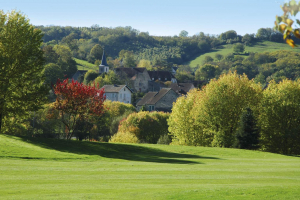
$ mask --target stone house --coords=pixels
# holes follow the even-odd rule
[[[173,83],[177,83],[177,81],[173,74],[171,72],[167,71],[148,71],[150,78],[153,81],[160,81],[164,82],[171,81]]]
[[[170,88],[174,90],[174,91],[180,95],[185,95],[191,90],[195,88],[193,83],[173,83],[168,87]]]
[[[137,104],[137,109],[139,110],[143,107],[141,106],[145,106],[146,110],[151,111],[160,111],[171,112],[171,111],[173,104],[179,96],[175,91],[170,88],[164,88],[157,92],[148,92]]]
[[[132,90],[126,85],[105,85],[103,86],[106,98],[107,99],[113,101],[117,101],[125,103],[127,103],[131,104],[131,98]]]
[[[115,73],[121,77],[121,79],[127,79],[127,85],[129,85],[135,92],[137,91],[144,92],[148,92],[148,81],[150,81],[150,77],[146,68],[115,68]]]

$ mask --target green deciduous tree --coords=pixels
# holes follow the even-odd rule
[[[300,153],[300,108],[300,81],[284,80],[277,85],[274,81],[271,81],[267,89],[264,90],[260,116],[259,121],[261,129],[261,138],[262,146],[263,150],[265,150],[277,153],[290,154],[294,154],[299,155]]]
[[[179,37],[187,37],[188,36],[188,32],[184,30],[183,30],[179,33]]]
[[[47,91],[43,84],[44,80],[42,71],[44,62],[43,53],[40,47],[42,43],[42,34],[40,30],[35,28],[29,23],[29,19],[19,12],[13,11],[6,13],[0,10],[0,131],[2,130],[5,120],[11,117],[17,118],[28,114],[28,111],[32,111],[38,109],[45,100]]]
[[[235,44],[233,46],[233,52],[237,54],[240,54],[244,52],[245,50],[245,46],[243,44],[239,43]]]
[[[203,63],[204,64],[213,62],[213,58],[210,56],[205,56]]]
[[[134,54],[131,52],[128,51],[124,54],[123,63],[125,67],[129,67],[133,68],[136,67],[136,61],[134,57]]]
[[[84,81],[82,82],[86,85],[89,84],[96,79],[99,75],[98,73],[92,70],[88,70],[85,74],[84,77]]]
[[[172,142],[175,144],[186,145],[194,145],[209,146],[212,141],[207,138],[204,138],[208,135],[204,135],[201,126],[196,125],[195,118],[195,112],[193,111],[195,107],[195,102],[199,96],[199,91],[195,90],[190,91],[186,97],[184,96],[178,98],[172,109],[172,114],[171,112],[170,117],[168,120],[168,124],[169,128],[168,129],[171,134],[173,138]],[[209,140],[207,144],[207,139]]]
[[[213,65],[209,64],[206,64],[202,66],[195,72],[195,78],[196,80],[207,81],[210,79],[214,78],[219,75],[219,70],[218,66]]]
[[[94,80],[96,81],[94,81],[96,85],[99,85],[99,87],[103,87],[104,85],[121,84],[122,84],[122,82],[120,78],[115,72],[111,70],[111,71],[108,72],[108,73],[101,76],[99,76]]]
[[[220,61],[225,57],[223,55],[217,53],[216,52],[215,57],[218,61]]]
[[[235,73],[228,73],[230,74],[223,75],[217,80],[211,80],[201,92],[203,93],[196,104],[194,111],[197,115],[197,123],[202,124],[203,128],[207,134],[212,134],[214,138],[211,145],[225,147],[232,147],[235,140],[235,133],[237,129],[241,114],[246,107],[250,107],[252,109],[256,109],[259,104],[260,98],[261,100],[262,91],[261,87],[248,79],[246,75],[239,75]]]
[[[214,79],[201,90],[188,93],[187,97],[182,97],[177,100],[173,107],[169,122],[169,130],[175,138],[179,144],[213,146],[228,147],[232,147],[235,141],[235,133],[237,129],[241,114],[246,107],[249,107],[257,113],[257,109],[262,95],[262,91],[261,87],[248,79],[245,75],[241,76],[235,73],[228,73],[230,74],[223,75],[217,80]]]
[[[96,60],[100,60],[102,59],[103,51],[102,47],[98,44],[95,44],[97,45],[93,45],[95,46],[91,49],[88,61],[91,63],[95,63]]]
[[[46,84],[51,85],[51,84],[55,84],[58,78],[60,79],[64,78],[63,72],[60,67],[56,64],[52,63],[50,63],[46,65],[43,71],[44,77],[45,75],[45,80]]]

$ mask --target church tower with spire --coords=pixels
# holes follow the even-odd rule
[[[105,51],[103,47],[103,53],[101,63],[99,66],[99,74],[101,74],[105,72],[106,73],[110,72],[109,71],[109,67],[106,60]]]

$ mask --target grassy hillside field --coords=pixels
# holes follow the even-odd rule
[[[76,58],[72,58],[76,61],[78,70],[94,70],[98,71],[99,70],[98,67],[93,64],[89,63],[88,61],[82,60]]]
[[[120,144],[102,143],[24,138],[0,135],[0,199],[189,199],[290,199],[300,199],[300,157],[295,157],[255,151],[219,148],[176,146],[141,144],[136,145],[130,144]]]
[[[300,49],[299,47],[294,48],[294,49],[285,43],[278,43],[269,41],[266,41],[262,42],[258,42],[251,46],[246,46],[245,51],[252,52],[262,53],[263,52],[271,52],[281,50],[288,50],[298,52],[300,53]],[[207,53],[201,55],[196,58],[188,63],[191,67],[195,68],[198,64],[200,67],[203,63],[205,56],[210,56],[213,58],[215,58],[215,54],[217,53],[222,55],[224,56],[230,53],[233,53],[232,46],[233,48],[233,44],[226,44],[228,45],[224,45],[220,48]]]

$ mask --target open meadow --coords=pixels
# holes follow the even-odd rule
[[[190,199],[300,199],[300,158],[256,151],[234,149],[198,147],[139,144],[123,144],[88,142],[13,137],[13,136],[0,135],[0,199]]]
[[[248,46],[245,47],[245,52],[254,53],[273,52],[273,51],[286,50],[292,51],[300,53],[300,48],[292,48],[288,45],[285,43],[280,43],[268,41],[265,41],[261,42],[256,42],[255,44]],[[233,44],[225,44],[227,45],[223,45],[216,49],[214,49],[210,52],[202,54],[197,57],[186,64],[190,65],[193,68],[197,67],[198,64],[200,66],[204,64],[203,63],[205,56],[210,56],[215,59],[215,54],[220,54],[224,56],[229,55],[227,54],[233,53]],[[244,57],[248,57],[246,56],[241,56]]]
[[[100,70],[97,68],[99,67],[93,64],[88,62],[89,61],[81,60],[76,58],[72,58],[76,61],[78,70],[96,70],[94,71]]]

